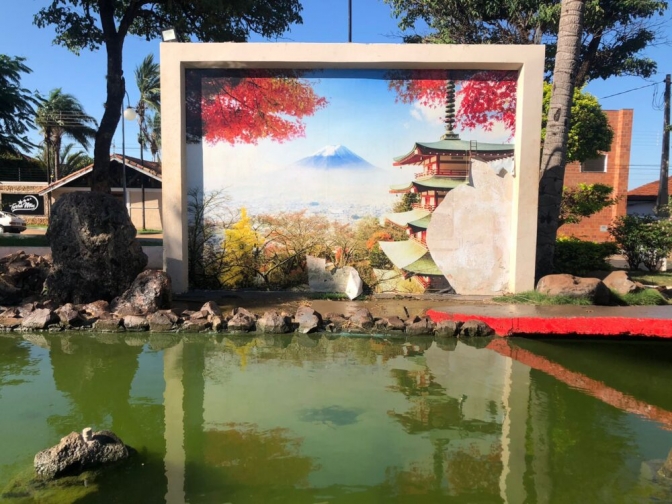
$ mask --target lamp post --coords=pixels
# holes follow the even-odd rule
[[[128,203],[126,179],[126,167],[125,144],[125,123],[124,119],[132,121],[136,118],[136,110],[130,106],[130,98],[125,87],[125,78],[123,81],[124,93],[127,99],[127,107],[123,109],[123,97],[122,100],[122,152],[122,177],[123,199],[128,213],[130,214],[130,207]]]

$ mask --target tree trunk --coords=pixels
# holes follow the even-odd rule
[[[542,155],[539,191],[538,225],[536,255],[536,279],[553,272],[553,257],[558,225],[564,178],[568,135],[574,86],[574,78],[577,69],[585,6],[585,0],[563,0],[560,20],[554,72],[553,89],[549,109],[545,141]]]
[[[94,155],[94,164],[92,174],[92,191],[110,193],[109,167],[110,163],[110,151],[112,140],[120,119],[124,93],[124,85],[122,65],[122,57],[123,39],[116,33],[109,36],[105,45],[107,52],[107,99],[103,116],[95,138]]]

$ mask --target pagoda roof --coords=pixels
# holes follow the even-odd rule
[[[426,217],[430,215],[430,211],[425,209],[419,208],[415,208],[411,210],[404,212],[398,212],[388,213],[383,215],[383,219],[401,227],[405,228],[412,221],[416,221]]]
[[[441,272],[431,256],[428,250],[421,258],[409,265],[404,268],[404,270],[417,275],[427,276],[428,275],[444,276],[442,272]]]
[[[431,212],[430,214],[426,216],[416,220],[408,222],[408,226],[409,226],[423,230],[426,230],[431,220]]]
[[[465,183],[468,180],[460,178],[459,179],[443,176],[436,176],[434,175],[415,179],[409,183],[390,186],[390,193],[404,193],[409,191],[414,187],[420,192],[431,190],[451,190]]]
[[[429,251],[421,244],[414,240],[408,240],[404,241],[378,241],[381,249],[394,265],[399,269],[403,269],[421,259]]]
[[[478,142],[474,142],[456,139],[448,139],[435,142],[416,142],[411,151],[404,155],[394,158],[393,166],[397,166],[420,163],[424,157],[442,154],[464,154],[469,153],[488,157],[512,155],[514,148],[514,144],[502,144]]]

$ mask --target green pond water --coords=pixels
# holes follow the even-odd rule
[[[609,503],[672,502],[672,483],[656,475],[672,446],[672,344],[656,341],[479,340],[475,343],[413,339],[416,351],[404,352],[403,341],[363,337],[290,335],[281,337],[141,335],[0,335],[0,501],[11,503],[300,503]],[[139,452],[131,461],[108,470],[62,481],[58,486],[30,482],[33,454],[58,442],[61,437],[88,426],[113,431]]]

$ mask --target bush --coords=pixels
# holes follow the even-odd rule
[[[636,270],[642,264],[651,271],[659,271],[662,259],[668,256],[672,250],[672,222],[666,219],[658,219],[654,216],[644,215],[627,215],[618,218],[609,229],[610,234],[614,237],[620,251],[626,258],[630,269]]]
[[[616,244],[612,242],[599,243],[588,241],[584,241],[574,237],[562,237],[557,240],[554,255],[554,265],[556,273],[565,273],[577,276],[582,276],[592,271],[607,271],[611,269],[608,258],[618,252],[618,248]]]

